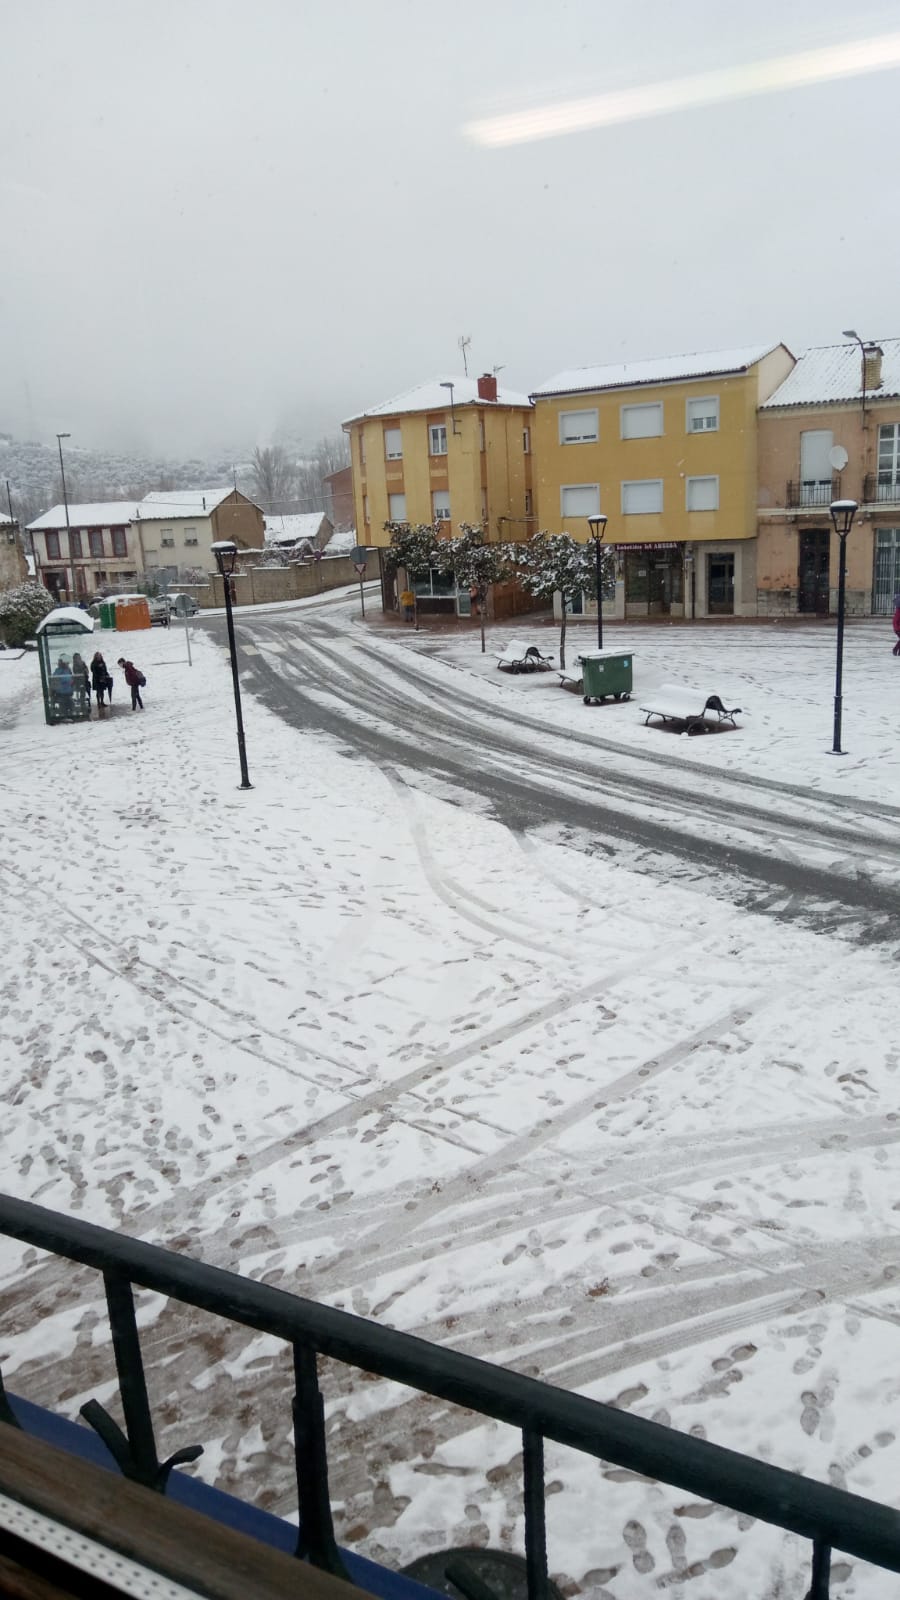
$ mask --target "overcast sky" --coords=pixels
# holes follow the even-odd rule
[[[77,444],[176,453],[264,444],[288,426],[313,439],[355,412],[431,375],[461,370],[457,337],[472,335],[470,371],[503,365],[501,382],[525,391],[566,366],[782,339],[796,351],[856,327],[863,336],[900,334],[895,308],[900,212],[896,204],[900,85],[896,68],[499,147],[476,144],[466,126],[492,115],[591,97],[889,34],[900,26],[897,4],[851,7],[843,0],[756,0],[751,8],[709,0],[451,0],[0,0],[0,429],[41,439],[65,428]]]

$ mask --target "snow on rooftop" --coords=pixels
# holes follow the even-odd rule
[[[319,536],[323,523],[327,520],[324,512],[266,515],[264,520],[265,524],[265,538],[268,543],[292,543],[306,539],[313,541]]]
[[[234,484],[223,487],[193,490],[152,491],[145,495],[138,508],[139,519],[166,520],[170,518],[203,516],[208,514],[230,495],[235,492]]]
[[[533,390],[533,397],[538,397],[669,382],[684,379],[710,377],[745,371],[779,347],[776,343],[708,352],[698,352],[616,364],[564,370]]]
[[[0,511],[0,524],[8,525],[13,523],[14,519]]]
[[[36,625],[35,632],[39,633],[43,631],[50,625],[67,625],[74,626],[86,632],[94,632],[94,619],[84,610],[78,607],[57,607],[50,612]]]
[[[789,375],[766,401],[761,409],[798,405],[809,405],[862,400],[862,359],[859,345],[853,341],[839,344],[811,348],[800,357]],[[900,338],[877,340],[878,348],[883,351],[880,386],[876,389],[868,388],[867,393],[870,398],[895,398],[900,396]]]
[[[70,503],[68,509],[68,525],[75,528],[119,526],[130,522],[135,518],[137,507],[134,501],[122,502]],[[65,505],[60,503],[42,514],[28,525],[30,531],[66,529],[67,523]]]
[[[362,411],[347,419],[345,423],[373,417],[401,415],[411,412],[443,411],[449,409],[451,392],[445,385],[452,384],[453,404],[457,406],[476,404],[531,408],[531,401],[528,395],[498,387],[497,402],[487,401],[479,397],[476,377],[445,376],[426,381],[382,403]]]
[[[358,544],[357,534],[355,529],[334,532],[325,548],[325,553],[330,556],[349,554]]]

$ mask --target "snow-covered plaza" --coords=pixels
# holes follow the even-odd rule
[[[237,616],[252,792],[239,791],[230,679],[217,621],[194,628],[192,668],[179,627],[126,638],[148,680],[144,713],[131,713],[120,672],[110,719],[47,729],[35,656],[0,660],[3,1190],[539,1376],[875,1499],[897,1503],[900,1417],[900,1042],[897,1034],[900,852],[900,667],[884,624],[854,624],[846,639],[844,757],[829,755],[835,636],[830,625],[618,630],[636,651],[633,701],[588,709],[550,674],[507,679],[480,655],[477,636],[362,625],[354,597]],[[449,1544],[521,1545],[521,1466],[514,1432],[331,1365],[324,1375],[338,1538],[393,1567]],[[704,1599],[804,1594],[807,1555],[799,1540],[564,1450],[548,1447],[550,1572],[572,1592],[634,1600],[658,1587]],[[286,1354],[273,1342],[141,1297],[141,1323],[163,1449],[201,1441],[200,1475],[285,1516],[296,1511]],[[90,1396],[108,1403],[116,1385],[98,1279],[3,1241],[0,1367],[11,1389],[73,1417]],[[739,730],[692,741],[642,726],[641,699],[666,681],[694,683],[746,708]],[[884,1594],[882,1575],[835,1556],[834,1595]],[[530,630],[520,623],[491,630],[491,645]],[[97,641],[114,661],[124,641],[105,633]],[[572,656],[590,634],[570,630]]]

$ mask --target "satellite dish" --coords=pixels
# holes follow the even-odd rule
[[[829,460],[832,467],[835,471],[842,471],[847,464],[849,458],[847,450],[842,445],[834,445],[829,452]]]

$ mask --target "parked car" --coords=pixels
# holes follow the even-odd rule
[[[177,592],[170,591],[167,597],[169,605],[170,614],[194,616],[199,611],[199,607],[193,597]]]
[[[146,597],[150,614],[151,626],[156,625],[169,627],[170,609],[167,597],[162,596],[158,597]]]

